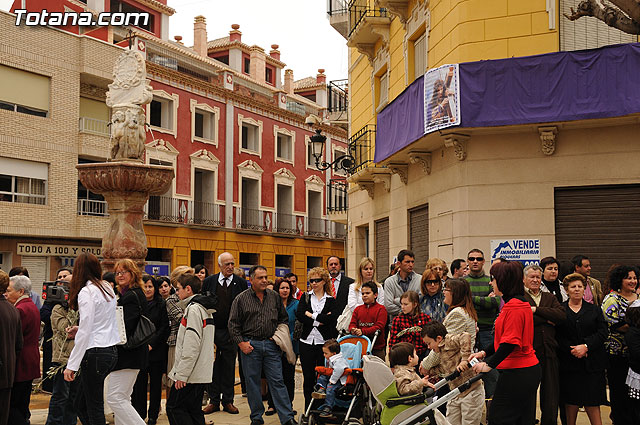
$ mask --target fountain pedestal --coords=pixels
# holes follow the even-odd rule
[[[174,177],[174,171],[172,167],[142,164],[137,162],[122,161],[116,162],[85,164],[77,165],[79,181],[90,191],[103,195],[108,204],[109,222],[109,227],[102,240],[102,254],[104,258],[102,263],[104,271],[112,271],[116,262],[121,259],[130,258],[143,270],[147,253],[147,242],[143,227],[144,206],[148,200],[150,195],[159,195],[165,193],[169,188]]]

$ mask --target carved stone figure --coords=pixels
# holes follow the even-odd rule
[[[125,160],[132,159],[137,161],[141,161],[145,150],[145,142],[146,138],[145,129],[145,116],[144,109],[136,105],[114,107],[111,122],[111,153],[110,158],[113,160]]]

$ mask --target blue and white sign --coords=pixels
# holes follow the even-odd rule
[[[291,268],[276,267],[276,272],[275,276],[278,277],[283,277],[287,274],[291,272]]]
[[[144,268],[145,273],[154,276],[168,276],[170,271],[170,263],[160,262],[148,262]]]
[[[540,260],[540,239],[509,239],[507,240],[491,240],[491,261],[501,257],[510,261],[514,260],[519,261],[524,265],[535,264],[539,264]]]

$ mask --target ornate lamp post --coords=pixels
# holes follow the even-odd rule
[[[326,138],[326,136],[322,135],[320,129],[316,129],[316,134],[310,137],[312,150],[312,154],[315,159],[315,166],[320,170],[326,170],[332,167],[335,171],[339,171],[341,169],[350,174],[355,168],[355,158],[349,153],[337,157],[333,162],[329,163],[323,160]]]

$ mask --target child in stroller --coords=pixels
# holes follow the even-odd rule
[[[340,351],[340,344],[334,339],[330,339],[324,343],[322,349],[326,362],[327,368],[333,369],[331,375],[319,374],[315,390],[312,394],[312,399],[324,399],[325,403],[318,409],[321,410],[320,417],[331,417],[333,408],[335,404],[336,391],[342,388],[346,384],[347,378],[344,372],[349,366]]]

